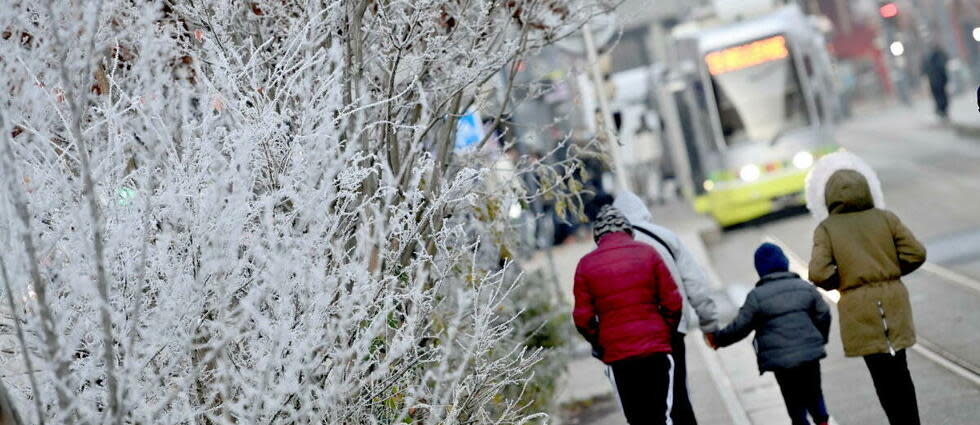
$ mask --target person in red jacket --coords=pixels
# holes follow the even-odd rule
[[[611,366],[623,409],[628,422],[633,425],[670,424],[673,365],[671,354],[671,334],[676,328],[682,315],[682,299],[665,263],[654,248],[646,244],[634,241],[630,224],[618,209],[608,205],[600,210],[593,228],[597,248],[579,261],[575,276],[574,289],[575,305],[573,315],[576,328],[593,346],[602,361]]]

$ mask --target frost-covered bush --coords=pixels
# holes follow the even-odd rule
[[[514,336],[529,348],[541,350],[541,360],[532,368],[533,376],[528,382],[506,388],[505,394],[509,396],[518,396],[528,404],[529,408],[535,411],[556,412],[560,408],[557,404],[558,385],[570,359],[572,347],[570,343],[578,338],[568,314],[569,308],[555,295],[554,286],[544,272],[540,270],[524,274],[513,296],[503,304],[510,314],[521,312],[514,329],[518,330]]]
[[[6,392],[24,423],[222,423],[520,423],[535,418],[520,393],[542,352],[529,348],[506,301],[518,283],[501,264],[497,236],[508,229],[506,214],[484,215],[491,204],[537,196],[518,185],[498,185],[488,154],[454,152],[456,117],[473,107],[499,120],[512,109],[513,75],[524,56],[570,32],[599,10],[598,0],[349,0],[236,2],[224,0],[10,0],[0,12],[0,242],[3,303],[0,397]],[[543,174],[554,178],[543,187],[553,196],[567,196],[576,164],[568,161]]]

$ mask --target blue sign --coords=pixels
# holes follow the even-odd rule
[[[127,187],[121,187],[117,192],[119,197],[118,202],[120,206],[126,206],[130,204],[134,200],[137,195],[137,191],[131,188]]]
[[[470,149],[474,148],[484,137],[482,123],[479,113],[474,110],[458,118],[455,141],[455,149],[458,151]]]

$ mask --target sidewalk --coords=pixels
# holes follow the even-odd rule
[[[707,347],[699,331],[693,331],[686,338],[688,349],[689,388],[695,411],[700,423],[744,425],[781,425],[789,422],[777,384],[771,374],[759,376],[754,351],[749,339],[717,352]],[[626,425],[625,420],[612,392],[612,386],[604,374],[604,365],[590,356],[590,347],[583,341],[575,341],[579,345],[559,387],[563,389],[558,395],[560,404],[582,406],[583,412],[567,423],[586,425]],[[703,241],[719,237],[719,231],[713,222],[694,213],[686,202],[650,208],[655,221],[673,230],[706,268],[713,285],[713,295],[719,308],[723,323],[727,323],[734,315],[742,301],[743,293],[728,293],[713,269]],[[571,302],[574,270],[579,259],[595,247],[592,241],[581,241],[554,248],[555,267],[567,302]],[[542,255],[529,263],[527,267],[548,267]]]

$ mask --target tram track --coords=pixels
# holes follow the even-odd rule
[[[980,387],[980,366],[960,357],[925,337],[917,335],[917,343],[909,349],[921,355],[935,364]],[[927,262],[921,269],[945,281],[980,292],[980,282],[936,264]],[[785,243],[775,236],[765,235],[762,241],[772,243],[782,248],[790,260],[792,269],[805,277],[808,273],[808,263]],[[835,290],[829,291],[817,288],[826,300],[836,305],[840,298],[839,292]]]

